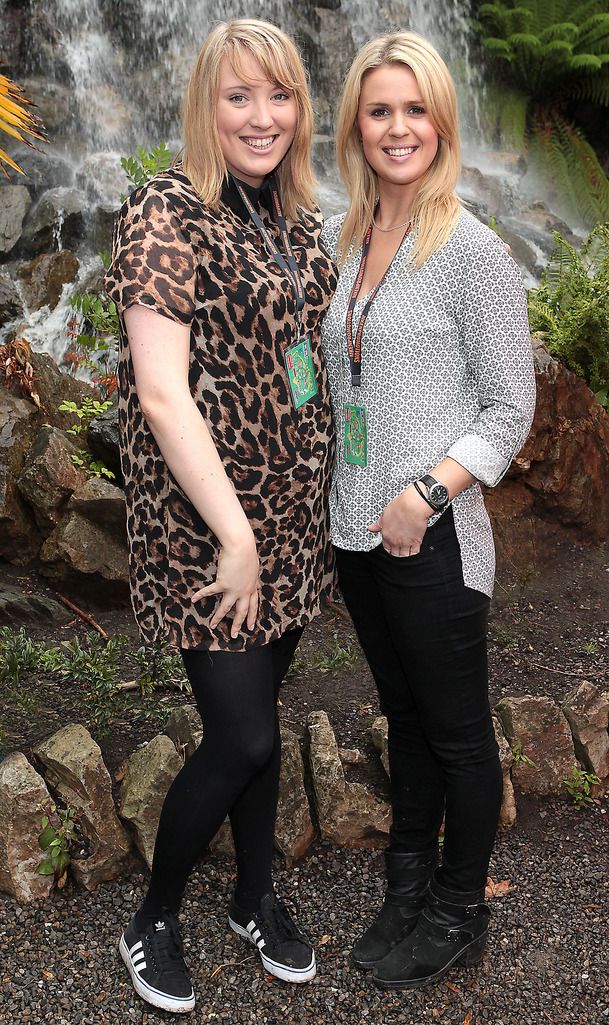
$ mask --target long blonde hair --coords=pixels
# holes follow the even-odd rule
[[[236,74],[243,76],[243,57],[248,53],[259,63],[267,79],[276,83],[294,95],[298,113],[297,127],[291,147],[275,171],[286,216],[295,220],[298,206],[311,211],[315,206],[315,181],[311,161],[311,148],[313,128],[313,113],[305,69],[296,46],[288,36],[272,24],[256,19],[238,19],[217,24],[206,38],[193,69],[185,97],[183,123],[185,145],[183,160],[184,169],[205,204],[214,209],[218,206],[223,181],[228,171],[220,143],[215,113],[218,99],[220,67],[223,58],[227,58]]]
[[[426,110],[438,134],[438,150],[432,163],[421,181],[412,210],[415,238],[412,254],[412,262],[418,268],[447,241],[453,231],[461,206],[455,190],[460,171],[460,147],[456,93],[449,71],[437,52],[425,39],[414,33],[401,32],[382,36],[369,41],[355,57],[345,81],[338,118],[336,137],[337,164],[350,196],[350,203],[338,240],[339,263],[342,267],[352,246],[355,250],[361,243],[373,214],[378,191],[376,175],[364,157],[357,120],[362,81],[367,72],[382,65],[398,63],[409,67],[416,78]]]

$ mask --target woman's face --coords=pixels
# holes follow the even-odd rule
[[[217,125],[221,147],[228,170],[238,178],[256,187],[261,185],[265,177],[277,167],[287,152],[294,138],[297,125],[298,113],[295,97],[281,87],[265,78],[263,69],[251,54],[245,54],[242,67],[243,76],[237,75],[226,57],[221,63],[217,109]]]
[[[366,159],[380,181],[395,185],[418,185],[435,158],[438,147],[438,135],[422,100],[416,78],[411,69],[399,62],[380,66],[367,72],[362,81],[357,120]]]

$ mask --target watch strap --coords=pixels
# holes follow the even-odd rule
[[[413,483],[416,490],[420,496],[428,505],[434,513],[438,511],[436,508],[425,494],[419,485],[417,481],[413,482]]]

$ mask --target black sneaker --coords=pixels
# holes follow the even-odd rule
[[[229,912],[229,925],[238,934],[257,947],[265,970],[276,977],[285,981],[298,983],[310,981],[316,974],[315,954],[310,944],[297,928],[292,920],[286,907],[279,901],[273,893],[267,893],[262,897],[258,911],[254,913],[240,909],[232,897]]]
[[[176,917],[165,909],[160,919],[152,923],[142,932],[136,929],[132,920],[119,941],[119,951],[130,973],[134,987],[139,996],[156,1007],[172,1012],[183,1013],[192,1010],[195,1004],[194,992],[184,960],[179,927]]]

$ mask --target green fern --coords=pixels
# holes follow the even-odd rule
[[[599,224],[590,234],[583,246],[578,250],[555,232],[555,249],[539,288],[529,292],[529,317],[532,331],[542,332],[548,350],[585,379],[603,405],[607,406],[607,393],[609,389],[609,224]]]
[[[533,164],[548,183],[549,190],[586,225],[609,220],[609,181],[593,149],[570,117],[571,103],[578,100],[602,107],[609,107],[609,16],[600,0],[588,0],[574,5],[567,0],[527,0],[526,6],[513,0],[499,0],[479,6],[477,26],[495,77],[487,91],[486,125],[497,144],[528,152]]]

